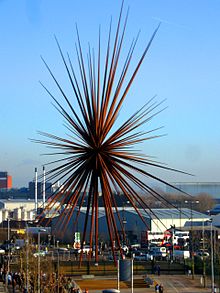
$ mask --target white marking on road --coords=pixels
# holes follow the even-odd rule
[[[179,286],[185,288],[185,286],[181,281],[177,280],[175,280],[174,284],[175,282],[177,285],[177,282]]]
[[[169,281],[167,281],[167,284],[170,284],[168,285],[176,291],[174,292],[178,292],[176,293],[180,292],[177,290],[175,286],[173,286],[173,284]]]

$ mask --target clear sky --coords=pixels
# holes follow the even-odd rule
[[[220,33],[220,0],[125,0],[125,13],[128,6],[130,7],[129,17],[124,47],[126,53],[133,37],[141,30],[133,64],[143,50],[156,26],[161,22],[162,24],[129,95],[121,112],[121,118],[137,109],[156,93],[159,100],[167,99],[165,104],[169,107],[151,122],[152,127],[165,126],[158,134],[165,133],[165,137],[147,143],[141,147],[146,154],[152,155],[172,167],[186,171],[195,175],[194,177],[168,172],[151,170],[156,174],[171,182],[178,181],[220,181],[219,153],[220,149]],[[48,159],[40,155],[45,151],[45,147],[30,142],[29,138],[40,138],[35,131],[40,130],[62,135],[66,130],[62,125],[63,121],[51,104],[51,99],[42,88],[38,81],[41,81],[56,94],[55,87],[39,56],[44,57],[62,84],[66,85],[66,75],[54,39],[55,33],[63,49],[71,54],[73,61],[76,56],[74,46],[76,40],[75,23],[78,24],[83,47],[87,52],[88,42],[93,46],[97,46],[99,24],[101,24],[102,48],[105,49],[105,43],[111,15],[115,26],[118,15],[121,1],[115,0],[18,0],[0,0],[0,142],[0,170],[9,172],[13,177],[13,187],[26,186],[34,176],[34,168],[42,166]]]

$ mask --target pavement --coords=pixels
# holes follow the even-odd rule
[[[5,288],[5,287],[1,281],[0,284],[0,293],[4,293],[7,292]]]
[[[208,281],[207,288],[203,288],[200,282],[200,276],[195,276],[195,278],[193,281],[191,276],[181,275],[164,275],[160,276],[150,276],[153,280],[159,284],[163,284],[164,289],[164,293],[200,293],[211,292],[210,281]],[[82,284],[84,283],[80,281],[76,282],[80,285],[83,293],[87,287],[89,293],[102,293],[102,289],[117,289],[117,279],[112,284],[107,280],[99,280],[95,279],[94,281],[90,280],[91,285],[89,285],[89,282]],[[154,285],[152,285],[147,289],[143,276],[142,279],[134,279],[134,287],[133,292],[136,293],[155,293]],[[131,291],[130,284],[122,282],[120,284],[121,288],[120,289],[120,293],[130,293]],[[94,287],[96,283],[96,289]]]
[[[159,275],[161,276],[153,275],[147,275],[155,282],[153,283],[163,284],[164,289],[164,293],[206,293],[211,292],[211,285],[210,280],[207,280],[207,288],[203,288],[201,282],[201,276],[195,276],[193,281],[191,276],[183,275]],[[117,289],[117,279],[109,276],[109,278],[95,277],[94,279],[86,280],[80,279],[76,280],[77,284],[81,287],[83,293],[86,292],[85,289],[88,289],[87,293],[101,293],[105,289]],[[155,293],[154,285],[152,285],[147,289],[144,276],[135,276],[134,281],[134,286],[133,293]],[[131,284],[128,282],[120,282],[120,293],[131,293]],[[3,283],[0,282],[0,293],[12,292],[11,290],[7,291]],[[20,292],[18,289],[16,292]]]

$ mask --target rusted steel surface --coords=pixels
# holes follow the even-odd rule
[[[90,47],[86,59],[84,56],[77,28],[77,35],[76,54],[78,62],[78,75],[69,54],[65,57],[59,44],[56,40],[72,91],[73,97],[68,96],[45,61],[43,60],[63,99],[61,102],[43,85],[45,89],[53,100],[55,106],[65,120],[69,136],[63,137],[43,132],[39,133],[44,136],[46,140],[34,140],[35,142],[43,144],[52,149],[50,155],[61,156],[59,160],[52,161],[51,169],[46,173],[47,179],[54,181],[63,180],[62,189],[54,194],[48,202],[44,212],[40,217],[41,219],[47,210],[54,210],[54,214],[60,211],[60,219],[56,228],[63,232],[73,215],[74,208],[79,207],[75,221],[76,226],[85,197],[88,196],[86,213],[82,238],[82,243],[86,242],[86,234],[89,233],[90,246],[95,245],[95,258],[98,262],[98,235],[99,231],[98,220],[100,198],[99,196],[101,191],[111,244],[113,251],[116,244],[121,250],[119,230],[125,235],[123,222],[119,214],[117,205],[114,196],[115,192],[122,192],[146,225],[144,218],[139,211],[139,207],[146,209],[146,213],[152,212],[137,191],[141,190],[168,204],[165,198],[142,180],[138,175],[167,184],[163,180],[146,171],[145,167],[157,167],[172,170],[134,149],[135,145],[159,136],[151,133],[159,129],[154,129],[144,132],[142,126],[146,124],[161,111],[161,102],[156,102],[154,97],[121,124],[116,122],[125,99],[153,40],[158,30],[159,26],[155,30],[133,71],[129,69],[138,37],[133,40],[126,56],[122,58],[121,53],[127,21],[127,14],[122,26],[123,6],[120,13],[112,48],[111,47],[111,24],[109,30],[105,61],[101,63],[101,37],[99,32],[98,49],[97,57]],[[63,208],[61,211],[59,206],[55,207],[58,201]],[[119,228],[115,223],[118,218]],[[116,211],[116,217],[113,212],[113,207]],[[119,67],[119,63],[124,65]]]

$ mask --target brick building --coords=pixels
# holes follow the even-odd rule
[[[12,187],[12,177],[10,175],[9,176],[7,172],[0,172],[0,189],[11,189]]]

